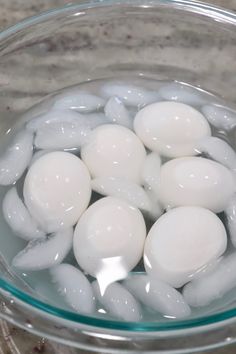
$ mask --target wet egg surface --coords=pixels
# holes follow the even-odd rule
[[[82,147],[81,154],[82,159],[89,169],[92,176],[97,177],[109,176],[114,177],[122,177],[135,182],[140,182],[141,171],[145,159],[146,153],[143,144],[135,134],[130,130],[124,127],[116,125],[103,125],[103,126],[96,128],[91,135],[88,143]]]
[[[123,200],[111,197],[107,197],[101,199],[90,206],[80,219],[75,229],[74,240],[74,253],[78,263],[87,273],[96,277],[107,277],[104,274],[110,271],[110,268],[114,262],[117,269],[113,269],[113,273],[117,271],[117,277],[121,272],[121,277],[126,276],[130,270],[132,270],[142,257],[143,250],[146,234],[146,229],[144,219],[141,213],[138,209],[131,206]]]
[[[179,288],[190,280],[199,269],[209,263],[223,254],[227,245],[227,238],[226,231],[222,222],[215,214],[205,208],[195,207],[178,207],[166,213],[158,219],[149,232],[145,243],[144,256],[145,270],[155,278],[163,280],[175,287]]]
[[[136,133],[148,148],[165,156],[172,157],[197,155],[194,149],[195,145],[195,142],[207,136],[211,135],[211,130],[209,124],[202,114],[190,106],[182,103],[174,102],[159,102],[147,106],[138,112],[134,121],[134,128]]]
[[[201,206],[216,212],[222,212],[226,207],[229,200],[235,192],[235,181],[234,176],[231,171],[222,165],[214,161],[200,157],[185,157],[183,158],[173,159],[162,166],[160,172],[159,196],[161,201],[165,207],[188,206]]]
[[[45,155],[38,159],[30,168],[26,176],[24,184],[24,199],[27,207],[32,215],[46,232],[53,232],[59,229],[74,225],[84,210],[88,206],[91,194],[90,179],[89,173],[85,165],[78,157],[66,152],[53,152]]]

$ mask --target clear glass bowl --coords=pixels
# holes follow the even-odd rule
[[[179,80],[201,87],[222,97],[231,104],[236,102],[236,45],[236,14],[196,1],[180,0],[107,0],[78,4],[51,11],[29,19],[0,33],[0,133],[1,137],[14,124],[22,113],[47,95],[55,91],[87,80],[121,76],[129,76],[152,78],[160,80]],[[3,255],[0,260],[1,273],[0,288],[2,302],[1,317],[27,330],[65,344],[84,349],[115,353],[122,350],[125,352],[188,353],[228,344],[236,341],[236,312],[235,291],[220,301],[212,308],[197,314],[187,320],[143,323],[133,323],[114,321],[83,316],[43,302],[35,290],[28,287],[22,280],[12,273],[5,260]],[[4,227],[0,233],[4,238]],[[3,251],[8,253],[8,257],[12,250]]]

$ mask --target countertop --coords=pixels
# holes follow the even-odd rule
[[[1,11],[0,12],[0,29],[4,28],[16,23],[21,20],[25,18],[47,10],[53,8],[59,7],[68,4],[72,4],[74,1],[66,0],[27,0],[29,1],[21,0],[0,0]],[[236,10],[236,0],[212,0],[208,2],[214,3],[215,5],[222,6],[226,8]]]
[[[5,321],[0,321],[0,354],[8,354],[12,353],[19,354],[31,354],[35,353],[52,354],[77,354],[82,353],[81,351],[59,345],[45,339],[37,337],[24,331],[19,329],[12,325],[8,325]],[[71,1],[67,0],[0,0],[0,29],[2,29],[16,23],[25,18],[52,8],[72,3]],[[236,0],[212,0],[213,3],[236,11]],[[236,345],[231,345],[223,349],[213,350],[214,354],[236,354]],[[205,352],[200,353],[205,354]]]

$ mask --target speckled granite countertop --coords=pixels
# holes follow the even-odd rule
[[[28,17],[47,10],[52,8],[59,7],[64,5],[73,3],[73,1],[67,0],[26,0],[0,0],[1,11],[0,12],[0,27],[1,29],[8,26],[12,25],[26,17]],[[212,2],[216,5],[222,6],[231,9],[236,10],[236,0],[212,0],[208,2]]]
[[[0,321],[0,354],[31,354],[35,353],[50,354],[77,354],[82,353],[81,351],[59,345],[27,333],[3,321]],[[66,0],[0,0],[0,29],[7,27],[25,18],[52,8],[72,3],[72,1]],[[212,0],[213,3],[236,11],[236,0]],[[236,354],[236,345],[229,346],[224,349],[214,350],[214,354]],[[201,354],[206,354],[202,352]]]

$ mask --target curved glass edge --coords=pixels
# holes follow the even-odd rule
[[[173,331],[207,326],[218,323],[222,323],[230,319],[236,318],[236,308],[231,309],[223,312],[207,316],[189,320],[176,320],[166,323],[144,322],[140,323],[136,322],[125,322],[101,319],[90,317],[61,309],[45,303],[23,292],[0,277],[0,288],[8,292],[13,296],[35,308],[54,316],[74,322],[86,325],[115,330],[125,330],[137,332]],[[64,14],[91,8],[108,6],[113,5],[130,5],[150,7],[157,5],[162,6],[169,6],[204,15],[208,17],[224,23],[236,25],[236,13],[213,5],[192,0],[95,0],[91,2],[85,2],[81,4],[74,4],[55,9],[50,10],[28,18],[0,32],[0,42],[12,35],[30,26],[52,18],[57,15]]]
[[[192,12],[196,12],[212,18],[218,21],[227,23],[236,24],[236,15],[233,11],[214,5],[210,3],[204,3],[200,1],[194,0],[98,0],[86,1],[79,4],[69,4],[63,7],[55,8],[27,18],[12,26],[11,26],[0,32],[0,41],[5,39],[9,36],[21,30],[30,26],[58,15],[67,13],[74,11],[78,11],[91,8],[108,6],[113,5],[133,5],[147,8],[148,7],[152,7],[156,5],[163,6],[167,6],[178,7]]]
[[[105,349],[96,345],[86,343],[86,344],[70,339],[55,335],[47,332],[47,330],[39,330],[36,328],[27,326],[21,322],[14,319],[10,319],[9,315],[0,314],[0,318],[3,320],[8,321],[10,320],[11,324],[16,326],[31,333],[31,334],[39,336],[55,342],[82,350],[90,351],[103,354],[107,353],[118,354],[125,351],[120,348]],[[213,344],[205,345],[201,345],[199,341],[197,346],[191,349],[187,348],[175,349],[171,350],[167,348],[165,349],[156,349],[152,348],[152,350],[142,350],[141,354],[190,354],[190,349],[192,354],[197,353],[204,351],[211,351],[215,349],[223,348],[228,347],[236,343],[236,338],[232,339],[229,342],[226,337],[226,340],[219,339],[219,341]],[[132,350],[128,350],[129,354],[137,354],[137,349]],[[108,339],[113,340],[112,336]]]
[[[166,323],[144,322],[125,322],[95,318],[61,309],[45,303],[21,291],[4,280],[0,278],[0,287],[4,290],[8,292],[13,296],[33,307],[54,316],[74,322],[86,325],[115,330],[127,330],[137,332],[170,331],[188,329],[197,327],[201,327],[213,324],[220,323],[233,318],[236,317],[236,308],[219,313],[207,316],[189,320],[175,320]]]

